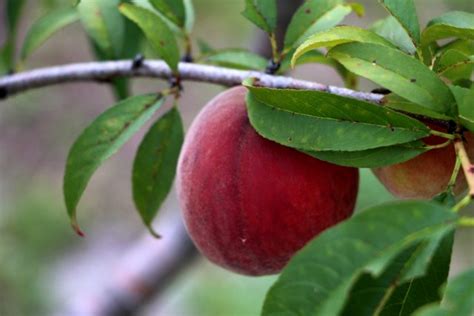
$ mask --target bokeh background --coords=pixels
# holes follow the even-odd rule
[[[62,178],[65,161],[69,147],[82,130],[91,120],[114,102],[114,97],[107,85],[92,83],[76,83],[35,90],[0,102],[0,316],[33,315],[61,315],[72,304],[82,304],[76,300],[112,278],[112,269],[123,260],[124,252],[144,237],[144,228],[132,202],[130,182],[133,157],[146,127],[95,174],[79,206],[79,218],[87,234],[85,239],[77,238],[70,229],[62,197]],[[211,264],[203,258],[191,259],[187,268],[138,311],[135,315],[192,316],[247,316],[258,315],[266,292],[276,277],[249,278],[233,274]],[[261,39],[253,26],[239,14],[244,5],[244,0],[194,0],[196,10],[195,39],[202,38],[217,48],[240,47],[254,49]],[[24,69],[93,60],[88,42],[79,24],[74,24],[58,33],[33,55]],[[199,83],[186,83],[183,97],[179,106],[187,127],[204,104],[222,89],[218,86]],[[474,2],[470,0],[416,0],[418,12],[423,25],[432,17],[449,10],[462,10],[474,12]],[[361,188],[357,206],[359,210],[392,198],[367,170],[362,170]],[[474,233],[464,230],[457,233],[451,275],[474,263]],[[311,65],[302,67],[292,74],[297,77],[329,84],[343,85],[335,72],[326,66]],[[52,5],[62,0],[28,0],[21,23],[19,37],[21,43],[30,25]],[[387,15],[375,0],[358,0],[366,6],[366,15],[363,19],[351,15],[344,23],[365,26]],[[167,200],[155,225],[157,231],[166,231],[167,220],[161,218],[180,215],[174,191]],[[137,79],[133,81],[133,93],[156,91],[166,86],[164,82],[157,80]],[[362,80],[359,89],[368,91],[375,87],[370,82]],[[4,0],[0,0],[0,19],[4,19]],[[4,38],[4,30],[0,30],[0,45]]]

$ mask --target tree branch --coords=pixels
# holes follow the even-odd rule
[[[106,82],[118,77],[135,77],[170,78],[171,71],[164,61],[158,60],[146,60],[139,68],[134,68],[131,59],[122,61],[88,62],[43,68],[19,73],[0,78],[0,99],[32,89],[70,82],[91,81]],[[246,71],[214,66],[181,62],[178,66],[181,80],[213,83],[228,86],[238,85],[247,78],[257,78],[260,86],[275,88],[301,89],[321,91],[371,102],[380,103],[384,95],[355,91],[350,89],[325,85],[318,83],[281,76],[274,76],[255,71]]]

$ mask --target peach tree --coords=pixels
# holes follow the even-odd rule
[[[307,212],[318,211],[317,220],[321,222],[334,215],[327,202],[334,193],[337,201],[349,174],[329,171],[372,168],[383,184],[401,200],[375,206],[311,231],[311,235],[285,253],[288,258],[264,271],[277,272],[284,266],[278,279],[268,292],[263,304],[262,315],[363,315],[470,316],[474,311],[474,268],[466,271],[447,282],[455,230],[474,226],[474,218],[461,214],[474,197],[474,175],[472,135],[474,128],[474,90],[472,73],[474,65],[474,14],[466,12],[448,12],[432,19],[425,27],[420,25],[413,0],[378,0],[388,15],[367,29],[340,24],[352,12],[362,17],[365,8],[358,3],[341,0],[306,0],[294,14],[282,40],[277,37],[277,0],[242,0],[243,16],[267,34],[272,53],[270,60],[244,49],[216,49],[201,40],[195,49],[192,30],[195,19],[191,0],[79,0],[55,5],[31,26],[18,55],[15,51],[17,26],[25,0],[6,0],[6,42],[0,52],[0,97],[4,99],[27,90],[67,82],[93,80],[109,83],[119,101],[95,119],[78,137],[70,149],[65,168],[63,189],[66,209],[76,233],[82,235],[77,218],[78,203],[91,177],[100,165],[119,150],[170,98],[175,105],[152,124],[137,151],[132,170],[132,192],[137,211],[152,234],[161,237],[152,229],[152,221],[172,187],[185,134],[178,107],[183,81],[200,81],[229,86],[243,85],[242,111],[228,112],[223,124],[239,114],[249,125],[249,131],[272,146],[279,146],[277,158],[268,158],[268,169],[255,170],[263,147],[243,147],[256,153],[248,159],[248,171],[238,175],[239,194],[248,189],[258,207],[253,216],[268,218],[268,223],[258,222],[262,230],[279,221],[285,223],[269,233],[242,240],[242,252],[254,250],[252,242],[284,245],[286,239],[297,238],[298,229],[308,225]],[[209,223],[231,229],[239,214],[226,214],[226,205],[234,205],[241,196],[227,195],[215,189],[233,177],[232,169],[220,172],[235,160],[230,153],[228,164],[222,158],[214,170],[206,164],[195,164],[202,177],[188,183],[184,174],[181,190],[192,194],[183,207],[189,212],[199,204],[204,209],[215,208],[215,213],[190,232],[194,240]],[[74,22],[80,22],[98,61],[16,72],[19,64],[24,68],[29,56],[57,31]],[[291,174],[275,177],[275,160],[288,152],[299,158],[288,163],[318,164],[315,170],[292,175],[300,179],[326,177],[305,191],[305,201],[318,200],[302,213],[287,196],[298,190],[301,182],[289,182],[283,191],[274,191],[278,181],[292,178]],[[321,63],[334,67],[347,87],[338,87],[296,79],[286,75],[292,68],[309,63]],[[229,136],[231,143],[219,142],[231,127],[213,124],[206,139],[194,145],[200,152],[189,155],[196,161],[218,142],[224,151],[241,141]],[[132,77],[150,77],[168,80],[169,89],[144,95],[130,95],[129,82]],[[219,247],[234,249],[230,239],[220,239],[219,229],[214,227],[217,233],[196,244],[209,257],[206,245],[218,240]],[[359,77],[368,79],[381,87],[370,93],[355,91]],[[263,182],[258,179],[244,187],[242,177],[269,178]],[[224,267],[232,267],[240,255],[227,257]],[[211,196],[208,204],[205,196],[197,195],[195,186],[200,186],[203,193]],[[272,263],[273,252],[260,249]],[[211,117],[219,115],[213,106],[206,114]],[[204,133],[207,124],[201,124],[196,133]],[[206,182],[212,173],[216,184]],[[350,182],[351,189],[357,193],[357,184]],[[209,164],[215,163],[215,156],[209,155]],[[192,216],[187,221],[200,221]],[[183,170],[191,172],[188,164]]]

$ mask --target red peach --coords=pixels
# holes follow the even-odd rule
[[[247,115],[245,102],[246,88],[236,87],[221,93],[204,107],[191,126],[182,149],[178,165],[177,178],[177,187],[185,224],[190,236],[200,251],[211,261],[224,268],[247,275],[263,275],[277,273],[283,268],[293,254],[322,231],[349,217],[353,212],[358,190],[358,169],[338,166],[314,158],[295,150],[260,137],[250,124]]]

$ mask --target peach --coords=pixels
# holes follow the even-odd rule
[[[373,168],[373,172],[384,186],[395,196],[402,199],[431,199],[440,193],[446,190],[454,168],[456,157],[454,146],[455,145],[451,144],[443,148],[433,149],[405,162],[389,166],[378,168]],[[460,170],[453,189],[456,196],[461,193],[468,187],[462,170]],[[472,146],[474,139],[472,133],[466,133],[467,149],[469,157],[474,157],[474,146]],[[431,136],[422,140],[428,145],[433,145],[443,143],[446,139],[435,136]]]
[[[268,140],[258,135],[249,122],[245,102],[246,88],[236,87],[221,93],[206,105],[196,118],[187,134],[179,159],[177,174],[177,188],[185,224],[190,236],[201,253],[211,261],[224,268],[247,275],[263,275],[277,273],[282,269],[294,253],[322,231],[349,217],[353,212],[358,190],[358,169],[339,166],[318,160],[300,152]]]

